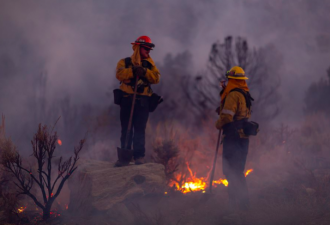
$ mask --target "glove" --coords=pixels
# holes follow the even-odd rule
[[[134,66],[133,69],[133,73],[134,77],[139,76],[140,78],[144,78],[146,73],[146,69],[141,66]]]

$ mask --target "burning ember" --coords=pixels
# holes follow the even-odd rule
[[[253,172],[253,169],[250,169],[246,171],[245,176],[246,177],[249,173]]]
[[[208,182],[205,182],[209,179],[208,175],[207,177],[199,177],[201,178],[196,177],[196,171],[194,174],[189,165],[188,161],[187,163],[186,161],[187,168],[189,172],[190,176],[191,177],[185,178],[182,174],[178,174],[175,178],[176,181],[171,181],[169,185],[169,186],[174,187],[175,187],[176,190],[181,192],[185,194],[186,193],[198,191],[202,191],[202,193],[205,193],[205,191],[208,186]],[[229,183],[226,179],[220,179],[218,180],[214,180],[213,182],[213,186],[217,188],[217,185],[222,184],[227,187]],[[253,169],[250,169],[245,172],[245,178],[249,173],[253,172]],[[179,183],[183,183],[180,187]],[[184,183],[179,181],[184,180]],[[164,193],[167,194],[167,192]]]
[[[25,211],[24,210],[27,208],[25,207],[21,206],[23,207],[21,207],[17,209],[17,213],[21,213]]]
[[[59,139],[58,138],[57,143],[61,146],[62,145],[62,141]]]
[[[226,179],[221,179],[213,181],[213,185],[213,186],[217,186],[215,185],[214,184],[221,184],[221,182],[224,186],[228,186],[229,183],[228,182]]]
[[[182,192],[184,193],[196,191],[204,191],[207,185],[206,184],[204,181],[204,180],[203,176],[202,178],[198,179],[200,178],[194,178],[193,181],[188,182],[184,182],[186,183],[180,188],[182,188]]]

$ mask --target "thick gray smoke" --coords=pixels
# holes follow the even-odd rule
[[[197,72],[205,69],[211,44],[217,40],[221,40],[228,35],[246,37],[251,46],[258,48],[273,44],[283,56],[283,63],[279,69],[281,74],[282,113],[277,120],[287,122],[297,122],[302,115],[303,96],[309,84],[326,74],[326,70],[330,65],[330,18],[328,13],[330,9],[329,1],[316,2],[312,0],[288,1],[283,0],[275,1],[270,0],[200,1],[195,0],[177,1],[154,1],[150,0],[136,1],[108,1],[104,0],[94,1],[10,1],[0,0],[0,112],[6,115],[9,135],[18,140],[23,137],[17,137],[16,131],[33,121],[43,122],[34,112],[33,107],[42,104],[38,99],[43,99],[46,110],[55,102],[67,97],[72,105],[88,104],[92,107],[107,107],[112,100],[105,95],[109,88],[118,84],[115,78],[115,67],[118,60],[131,54],[131,42],[141,35],[149,35],[156,45],[151,57],[160,65],[167,53],[177,54],[188,50],[192,53],[194,65],[190,65],[193,71]],[[37,124],[31,124],[27,127],[36,128]],[[171,76],[171,74],[162,74],[162,76]],[[273,61],[274,66],[279,62]]]

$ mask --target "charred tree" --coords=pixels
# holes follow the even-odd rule
[[[3,216],[0,220],[1,223],[4,220],[12,222],[13,222],[17,215],[18,217],[17,211],[17,207],[18,199],[15,193],[11,192],[17,187],[15,187],[9,182],[13,180],[11,174],[7,173],[2,165],[0,165],[0,212],[1,210],[3,212]],[[6,140],[5,135],[5,118],[2,114],[2,119],[0,125],[0,155],[4,155],[3,154],[8,148],[12,148],[13,146],[10,140]],[[11,190],[10,192],[8,191]]]
[[[305,105],[304,111],[307,115],[320,112],[326,113],[324,114],[329,115],[330,109],[330,103],[329,101],[325,101],[326,96],[329,96],[330,92],[330,66],[327,71],[327,77],[326,79],[322,78],[317,82],[312,83],[309,87],[305,94],[305,95],[304,101]]]
[[[163,75],[161,79],[163,80],[159,84],[152,86],[153,90],[157,93],[163,97],[164,101],[157,109],[157,113],[150,118],[152,123],[153,122],[156,124],[165,119],[170,120],[174,119],[183,122],[195,119],[190,117],[190,113],[187,113],[186,109],[189,105],[189,103],[186,99],[184,92],[182,92],[182,87],[181,81],[186,79],[186,77],[193,73],[191,66],[193,64],[191,52],[185,51],[176,55],[168,54],[165,56],[163,64],[158,67]]]
[[[220,102],[219,94],[221,81],[226,79],[225,75],[228,70],[237,65],[244,69],[249,79],[247,81],[252,94],[256,100],[253,106],[254,111],[259,119],[267,119],[275,117],[279,112],[278,99],[279,101],[278,89],[280,82],[279,76],[276,71],[281,63],[281,57],[273,46],[267,46],[267,48],[255,49],[250,49],[247,40],[239,36],[234,40],[231,36],[227,36],[223,43],[217,42],[212,45],[209,57],[206,71],[194,77],[189,76],[182,80],[182,87],[187,99],[190,103],[194,113],[202,119],[206,119],[210,112],[216,109]]]
[[[38,130],[31,141],[33,152],[32,154],[36,161],[37,165],[37,171],[33,171],[24,167],[22,163],[22,159],[19,153],[15,151],[2,155],[2,165],[15,177],[17,182],[13,183],[18,187],[19,191],[18,195],[28,195],[35,203],[39,207],[43,210],[43,220],[50,218],[50,213],[53,202],[59,195],[66,181],[74,172],[77,168],[76,164],[79,159],[79,154],[84,146],[85,139],[82,139],[74,149],[74,156],[63,162],[62,161],[62,157],[60,157],[58,167],[58,173],[52,180],[52,173],[53,169],[52,165],[52,161],[58,140],[57,133],[50,132],[47,126],[43,126],[39,124]],[[35,182],[42,194],[42,200],[38,199],[36,195],[31,190],[34,184]],[[55,185],[59,182],[58,186]]]
[[[171,180],[175,179],[174,176],[175,172],[178,171],[179,164],[178,159],[179,154],[179,150],[175,144],[173,140],[163,140],[162,142],[157,145],[155,145],[153,149],[157,156],[153,157],[152,157],[155,162],[164,165],[165,169],[165,174],[168,182]]]

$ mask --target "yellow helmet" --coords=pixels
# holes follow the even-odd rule
[[[227,70],[226,77],[228,78],[235,79],[239,79],[244,80],[248,79],[245,75],[245,74],[244,70],[240,67],[239,66],[236,66],[232,67],[228,72]]]

